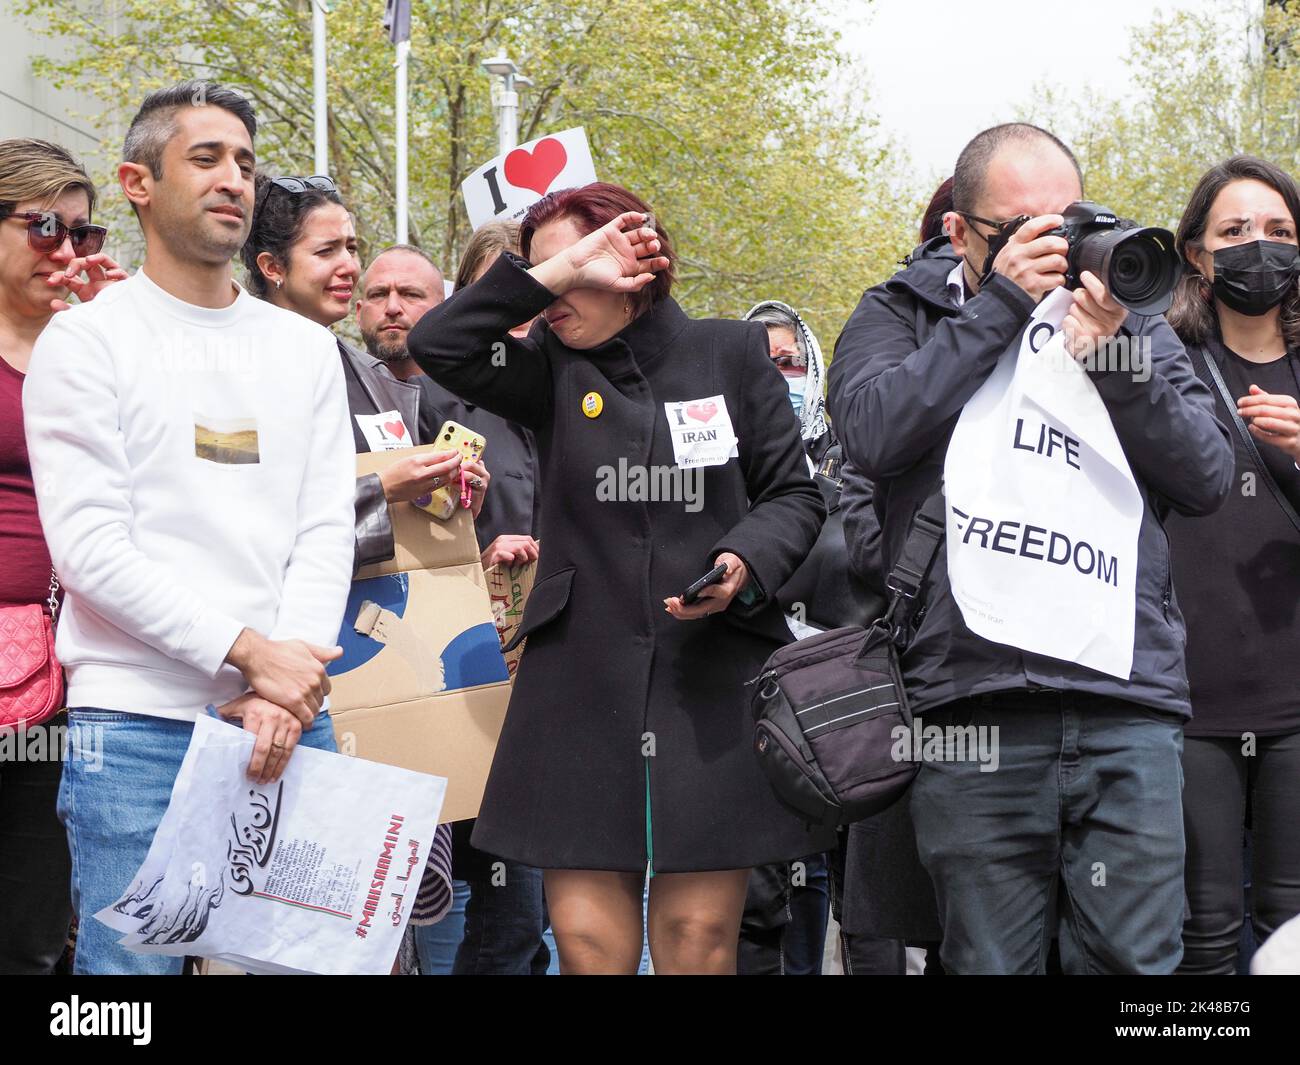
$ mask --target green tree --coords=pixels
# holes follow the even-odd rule
[[[782,297],[803,309],[823,336],[832,340],[864,287],[885,277],[908,247],[916,205],[893,147],[880,135],[864,103],[840,97],[834,89],[842,61],[835,33],[818,20],[809,0],[414,0],[410,84],[410,237],[450,269],[469,234],[459,187],[469,172],[496,153],[494,115],[481,59],[505,48],[535,82],[521,100],[520,141],[579,124],[586,128],[600,176],[642,193],[676,241],[681,263],[679,297],[691,313],[735,316],[759,298]],[[259,114],[258,158],[280,172],[305,173],[312,160],[311,18],[308,0],[111,0],[91,6],[58,0],[20,0],[22,9],[73,44],[71,60],[38,63],[39,73],[57,82],[90,86],[120,126],[147,91],[186,77],[210,77],[238,87],[253,99]],[[340,0],[328,14],[330,167],[357,219],[364,253],[393,239],[393,52],[381,29],[382,0]],[[97,174],[110,183],[118,145],[108,146]]]
[[[1159,18],[1137,35],[1132,52],[1133,91],[1123,100],[1089,96],[1081,100],[1043,88],[1035,105],[1023,111],[1024,117],[1054,130],[1078,153],[1089,197],[1145,224],[1175,226],[1198,179],[1211,165],[1239,152],[1259,155],[1296,174],[1300,166],[1300,6],[1270,4],[1250,19],[1228,21],[1223,14],[1183,13]]]

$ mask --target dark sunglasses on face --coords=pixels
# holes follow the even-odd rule
[[[773,362],[780,370],[793,369],[797,368],[802,369],[806,367],[806,361],[802,355],[796,354],[794,355],[778,355],[771,358]]]
[[[70,227],[50,212],[19,212],[8,217],[24,221],[27,225],[27,243],[32,250],[42,255],[49,255],[58,251],[66,240],[71,239],[73,253],[78,256],[86,256],[98,253],[103,247],[107,232],[105,227],[88,224]]]
[[[1002,239],[1003,243],[1007,240],[1026,222],[1030,219],[1029,215],[1022,215],[1000,222],[992,220],[964,212],[958,212],[962,218],[971,223],[980,223],[993,228]]]

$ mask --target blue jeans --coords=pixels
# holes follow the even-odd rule
[[[414,927],[414,940],[422,975],[537,975],[558,974],[557,953],[547,926],[540,870],[511,861],[505,863],[505,882],[493,886],[490,871],[466,880],[455,879],[451,911],[435,925]]]
[[[546,975],[551,953],[542,940],[547,923],[541,870],[512,861],[501,860],[496,870],[489,867],[469,880],[470,895],[466,910],[464,936],[456,953],[453,975]]]
[[[806,871],[806,885],[793,890],[790,902],[791,920],[786,929],[782,945],[784,975],[821,975],[830,908],[829,891],[829,875],[825,856],[820,854],[805,859]]]
[[[983,773],[978,758],[959,759],[958,733],[943,733],[944,759],[923,759],[910,798],[919,856],[933,880],[944,934],[941,955],[945,970],[954,973],[1042,973],[1053,936],[1059,934],[1062,969],[1069,973],[1171,973],[1182,954],[1184,835],[1182,809],[1182,720],[1123,700],[1072,692],[1017,691],[963,699],[920,714],[921,726],[975,727],[991,743],[991,727],[998,726],[996,769]]]
[[[466,910],[471,894],[470,884],[463,880],[453,879],[452,906],[439,921],[431,925],[411,925],[421,975],[451,975],[465,931],[466,923]]]
[[[193,730],[193,723],[122,712],[78,708],[69,711],[68,744],[58,798],[58,814],[66,829],[72,860],[72,899],[79,921],[74,970],[76,974],[181,974],[184,958],[133,953],[117,943],[122,934],[95,920],[94,914],[117,900],[143,862],[170,800],[171,792]],[[328,713],[321,713],[299,741],[301,746],[336,751],[333,725]]]

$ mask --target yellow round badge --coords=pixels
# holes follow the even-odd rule
[[[584,414],[589,418],[595,418],[599,416],[603,409],[603,399],[599,394],[593,391],[586,394],[583,398],[581,406]]]

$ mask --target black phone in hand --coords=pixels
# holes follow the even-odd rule
[[[706,587],[720,582],[726,575],[728,568],[727,563],[719,563],[714,569],[690,585],[680,596],[681,602],[685,605],[691,605],[699,599],[700,594]]]

